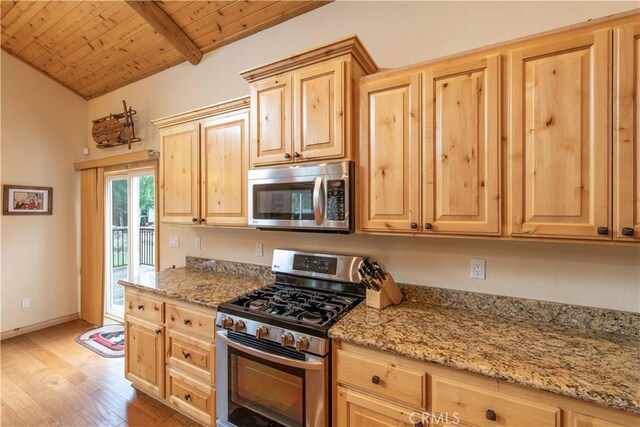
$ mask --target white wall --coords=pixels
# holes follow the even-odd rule
[[[139,111],[138,128],[143,141],[136,148],[158,148],[157,130],[147,123],[152,119],[248,94],[248,87],[238,72],[353,33],[357,33],[381,68],[393,68],[532,34],[636,8],[637,2],[336,2],[208,54],[197,67],[185,63],[88,102],[88,119],[95,119],[119,108],[122,98]],[[186,254],[269,264],[272,247],[287,247],[367,254],[379,258],[400,281],[421,284],[640,312],[640,248],[585,244],[513,242],[461,239],[426,239],[399,237],[336,236],[265,232],[250,230],[208,230],[162,225],[161,230],[161,266],[182,265]],[[471,256],[487,258],[487,281],[473,281],[467,278]],[[91,145],[93,157],[118,154],[127,150],[120,148],[99,152]],[[265,258],[255,258],[253,254],[257,241],[265,243]],[[176,250],[168,247],[168,236],[181,237],[182,247]],[[203,238],[203,250],[192,249],[195,235]]]
[[[1,184],[28,185],[53,187],[53,215],[23,216],[3,216],[1,226],[1,249],[3,256],[1,262],[1,307],[0,328],[2,332],[71,314],[78,312],[79,271],[78,266],[79,178],[73,167],[75,153],[83,147],[86,134],[86,101],[38,72],[2,51],[1,56],[1,137],[2,141],[1,162]],[[31,297],[31,309],[21,309],[22,297]]]

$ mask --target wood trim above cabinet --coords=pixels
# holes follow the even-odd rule
[[[146,161],[153,160],[157,160],[159,157],[159,152],[154,150],[142,150],[139,151],[97,159],[74,163],[74,170],[77,171],[101,167],[107,167]]]
[[[250,106],[250,96],[244,96],[224,102],[204,107],[199,108],[185,112],[149,121],[159,129],[183,123],[191,122],[212,117],[213,116],[237,111],[249,108]]]
[[[240,72],[241,76],[250,83],[297,69],[309,65],[339,57],[343,55],[351,55],[358,64],[364,69],[366,74],[378,72],[378,68],[371,56],[358,37],[354,34],[330,43],[319,46],[291,56],[287,58],[269,63]]]

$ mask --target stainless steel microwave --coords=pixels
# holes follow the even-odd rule
[[[343,161],[303,166],[293,166],[250,170],[248,177],[248,197],[249,225],[261,229],[279,229],[301,231],[316,231],[346,233],[353,231],[353,219],[351,214],[354,178],[354,163],[350,161]]]

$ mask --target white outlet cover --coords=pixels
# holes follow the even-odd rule
[[[174,236],[170,236],[172,237],[169,237],[169,247],[172,248],[179,248],[180,246],[180,241],[179,237]]]
[[[255,253],[256,257],[263,257],[263,245],[261,242],[257,242],[256,245]]]
[[[475,279],[485,280],[486,276],[485,271],[485,259],[471,259],[470,274],[470,278]]]
[[[196,250],[201,250],[202,246],[201,242],[201,238],[197,237],[196,237],[194,241],[194,245]]]
[[[21,305],[22,308],[25,309],[30,307],[31,305],[30,298],[28,297],[24,297],[26,298],[22,298]]]

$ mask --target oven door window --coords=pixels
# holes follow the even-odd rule
[[[314,181],[308,182],[262,184],[253,186],[254,211],[253,216],[254,219],[274,220],[314,220],[313,207],[313,199]]]
[[[279,426],[300,427],[304,426],[305,373],[303,369],[287,367],[257,358],[234,349],[229,348],[229,397],[228,420],[237,427],[275,427]]]

